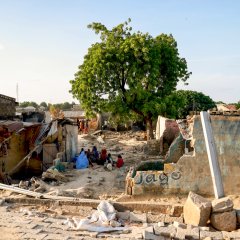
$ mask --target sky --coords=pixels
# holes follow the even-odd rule
[[[226,103],[238,102],[240,98],[240,47],[239,43],[240,37],[240,1],[236,0],[141,0],[0,0],[0,93],[17,99],[17,93],[16,89],[18,84],[18,102],[29,101],[55,103],[78,101],[69,93],[71,86],[68,80],[72,80],[89,47],[99,39],[92,30],[88,29],[87,25],[93,22],[100,22],[111,28],[131,18],[131,25],[135,31],[147,32],[154,37],[162,33],[172,34],[177,42],[180,56],[187,60],[188,68],[192,73],[188,81],[189,85],[179,84],[178,89],[199,91],[209,96],[215,101],[222,101]]]

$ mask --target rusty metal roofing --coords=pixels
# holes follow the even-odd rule
[[[1,126],[7,129],[9,133],[10,132],[15,132],[19,130],[24,126],[22,122],[18,121],[5,120],[1,120],[3,121],[0,121],[0,126]]]

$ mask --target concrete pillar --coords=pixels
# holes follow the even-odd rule
[[[214,191],[215,197],[217,199],[224,197],[224,192],[220,169],[217,154],[214,138],[211,125],[211,121],[210,116],[208,112],[203,112],[203,111],[200,113],[203,130],[208,157],[211,174],[212,178]]]

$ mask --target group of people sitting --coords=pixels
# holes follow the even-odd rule
[[[100,155],[95,145],[93,147],[91,152],[89,148],[86,152],[83,148],[82,148],[78,157],[76,161],[76,168],[79,169],[85,168],[89,166],[89,165],[93,166],[93,163],[95,163],[99,165],[102,165],[106,167],[110,170],[114,167],[120,168],[125,164],[121,155],[118,155],[117,161],[114,161],[112,157],[111,153],[107,153],[107,150],[104,148],[102,149]]]

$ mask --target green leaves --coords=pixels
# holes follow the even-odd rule
[[[72,86],[71,91],[74,97],[80,100],[84,109],[90,114],[103,111],[110,111],[116,115],[119,114],[132,116],[132,112],[144,119],[155,119],[159,114],[171,116],[176,116],[177,108],[173,106],[174,99],[172,93],[175,91],[178,81],[186,81],[190,74],[187,69],[187,64],[185,59],[179,57],[177,43],[172,35],[161,34],[155,38],[147,33],[137,32],[132,32],[132,28],[129,25],[131,19],[109,30],[102,23],[93,23],[87,26],[94,30],[96,34],[99,34],[101,41],[92,45],[89,49],[79,70],[75,75],[75,79],[70,82]]]
[[[179,90],[174,93],[177,98],[182,99],[182,103],[178,110],[178,112],[177,116],[180,118],[184,118],[188,115],[190,111],[206,111],[215,107],[216,107],[215,103],[210,97],[205,95],[201,92],[192,91],[188,90]]]

